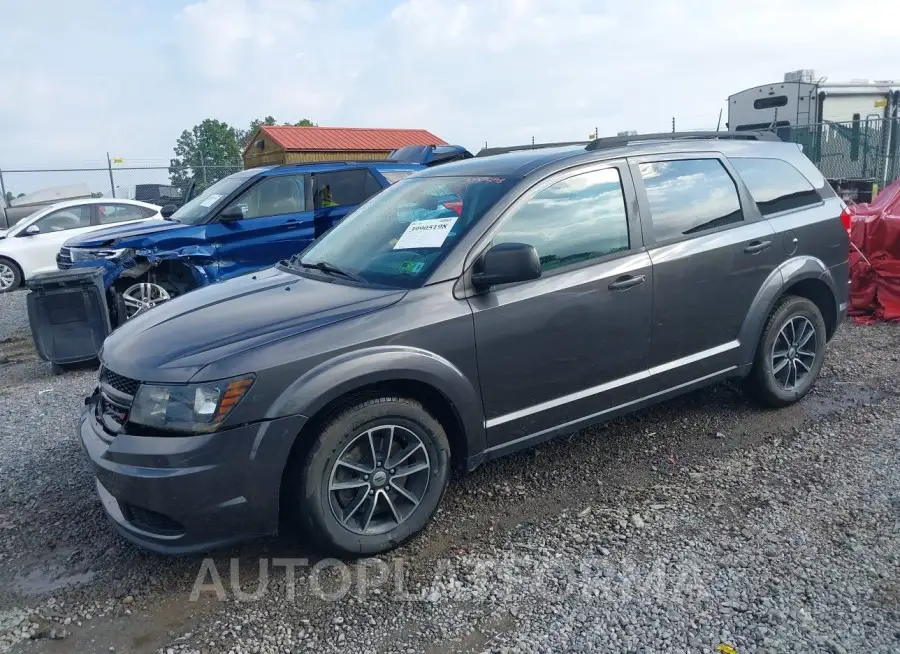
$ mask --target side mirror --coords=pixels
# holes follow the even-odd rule
[[[533,246],[521,243],[500,243],[489,249],[482,257],[481,270],[472,276],[472,282],[475,287],[482,289],[495,285],[532,280],[541,277],[541,265],[537,251]]]
[[[231,205],[221,212],[218,217],[220,222],[225,223],[240,221],[244,219],[244,213],[239,205]]]
[[[35,224],[29,226],[24,230],[23,234],[28,235],[36,235],[41,233],[40,227]]]
[[[168,218],[172,216],[177,210],[177,206],[173,204],[168,204],[161,207],[160,213],[164,218]]]

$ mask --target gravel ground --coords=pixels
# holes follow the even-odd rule
[[[0,296],[0,572],[0,651],[27,652],[331,652],[712,652],[722,643],[740,652],[900,652],[900,447],[898,378],[900,334],[896,325],[844,326],[831,347],[817,390],[799,405],[778,412],[755,409],[732,385],[724,384],[496,462],[452,483],[440,513],[424,535],[394,554],[345,566],[319,559],[287,537],[260,541],[203,557],[166,558],[144,553],[114,535],[105,521],[74,431],[79,404],[94,382],[93,370],[55,376],[22,345],[24,296]],[[309,557],[288,582],[283,558]],[[212,566],[220,579],[226,601],[217,601]],[[207,583],[196,602],[190,596],[198,581]],[[260,587],[260,564],[269,573]]]

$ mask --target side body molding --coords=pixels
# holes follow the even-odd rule
[[[831,290],[836,303],[839,296],[835,282],[828,268],[820,259],[810,256],[798,256],[785,261],[772,272],[762,285],[755,298],[740,330],[738,338],[740,344],[739,355],[741,363],[749,363],[753,361],[761,332],[769,315],[786,288],[802,280],[809,279],[817,279],[826,283]]]
[[[432,352],[415,347],[396,345],[385,345],[349,352],[324,362],[310,370],[295,381],[272,403],[265,417],[270,419],[299,414],[310,417],[334,400],[361,387],[380,382],[401,381],[415,381],[429,385],[441,393],[452,406],[465,430],[466,452],[460,454],[465,457],[482,452],[486,446],[483,408],[476,380],[470,380],[450,361]]]

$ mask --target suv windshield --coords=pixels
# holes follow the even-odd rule
[[[299,263],[295,260],[291,263],[294,267],[319,265],[323,269],[337,270],[362,281],[390,287],[413,288],[420,286],[434,268],[459,240],[508,189],[507,179],[498,177],[412,177],[395,184],[369,200],[303,252]]]
[[[236,173],[220,180],[206,189],[200,194],[185,204],[172,215],[170,219],[179,222],[192,225],[200,223],[216,209],[220,202],[247,181],[251,177],[259,172],[251,170]]]

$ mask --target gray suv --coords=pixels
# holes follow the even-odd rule
[[[197,290],[137,317],[114,332],[104,343],[99,385],[87,402],[79,427],[104,508],[123,537],[162,553],[186,553],[274,532],[288,520],[307,539],[338,555],[369,555],[394,548],[424,528],[441,502],[453,466],[468,471],[496,457],[722,380],[739,377],[760,401],[776,408],[796,402],[809,391],[822,367],[826,345],[846,314],[848,290],[846,207],[798,147],[765,134],[696,133],[614,138],[565,146],[512,148],[418,172],[372,198],[306,249],[276,267]]]

